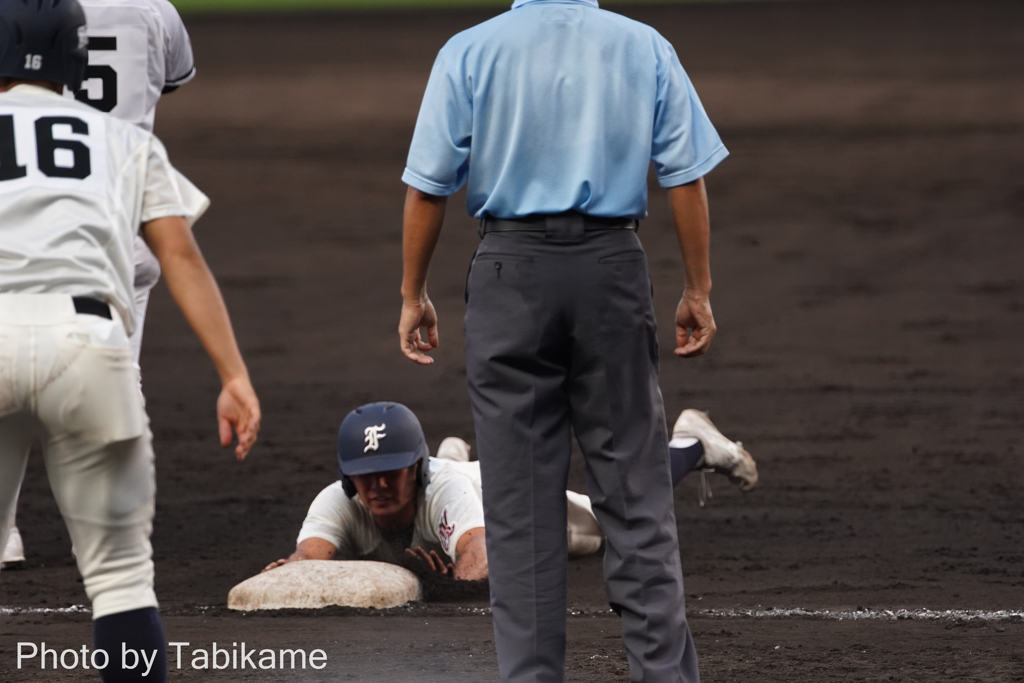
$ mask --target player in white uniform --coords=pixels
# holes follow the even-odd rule
[[[190,225],[208,206],[207,198],[171,166],[162,144],[147,131],[60,95],[63,86],[78,88],[86,65],[85,17],[77,0],[0,0],[0,546],[4,543],[32,441],[40,441],[51,487],[76,549],[76,558],[93,611],[95,647],[110,654],[101,674],[105,681],[147,680],[161,682],[166,679],[166,643],[156,607],[150,542],[155,490],[152,438],[127,337],[139,324],[133,304],[133,242],[140,230],[160,261],[172,295],[211,356],[223,382],[216,408],[221,444],[230,445],[233,428],[239,437],[235,455],[243,459],[256,439],[261,412],[219,291],[193,238]],[[122,647],[144,651],[151,661],[149,675],[120,669]]]
[[[89,62],[82,86],[71,94],[78,100],[153,132],[156,105],[162,94],[171,92],[192,79],[196,72],[189,36],[177,11],[168,0],[80,0],[87,19]],[[135,244],[135,305],[139,323],[130,339],[136,365],[139,361],[145,315],[151,290],[160,279],[160,265],[140,237]]]
[[[488,575],[478,474],[475,481],[461,464],[430,458],[420,422],[406,406],[390,402],[379,402],[358,407],[345,417],[338,432],[338,459],[342,478],[322,491],[314,502],[301,531],[295,552],[289,557],[269,564],[264,572],[290,561],[313,559],[371,559],[397,563],[406,550],[416,549],[442,573],[452,573],[458,579],[481,579]],[[439,552],[452,559],[452,565],[440,559]]]
[[[166,0],[79,0],[87,17],[89,63],[82,86],[73,93],[76,99],[152,132],[157,104],[162,94],[170,92],[191,80],[195,74],[194,61],[189,37],[181,18],[172,4]]]
[[[430,483],[421,491],[414,488],[411,496],[400,503],[415,499],[415,514],[412,524],[396,534],[390,534],[383,530],[364,494],[349,498],[339,480],[323,489],[313,501],[298,536],[296,552],[290,558],[273,563],[268,568],[296,559],[376,559],[381,561],[398,562],[402,552],[413,552],[444,574],[449,570],[449,562],[441,558],[448,557],[456,578],[482,578],[486,576],[486,556],[463,562],[458,545],[465,533],[484,528],[479,462],[468,462],[469,445],[457,437],[449,437],[442,442],[437,457],[429,458]],[[569,552],[572,557],[594,553],[600,548],[603,537],[591,510],[588,496],[567,490]],[[479,571],[468,572],[467,564],[473,564]]]
[[[80,0],[87,22],[89,61],[81,88],[65,91],[66,95],[152,132],[156,106],[162,94],[172,91],[194,78],[195,68],[189,36],[177,11],[168,0]],[[139,364],[145,316],[151,291],[160,279],[160,264],[141,238],[135,240],[134,303],[138,322],[130,340],[134,361]],[[1,558],[4,566],[25,562],[24,545],[18,528],[13,526]]]
[[[416,555],[436,571],[462,579],[475,579],[487,577],[486,553],[482,546],[484,524],[480,464],[469,460],[470,445],[458,437],[446,437],[439,447],[436,458],[429,458],[419,423],[409,409],[395,403],[378,403],[360,407],[348,415],[339,430],[338,453],[342,479],[325,487],[311,503],[291,556],[269,563],[264,572],[291,561],[318,559],[373,559],[396,563],[404,552]],[[702,412],[688,409],[682,412],[674,425],[671,449],[672,475],[674,485],[694,468],[711,469],[727,475],[746,492],[757,486],[756,464],[741,444],[726,439]],[[604,538],[587,496],[567,490],[567,534],[569,555],[575,557],[597,552]],[[423,456],[410,463],[389,456],[395,453],[415,453]],[[416,468],[428,468],[427,484],[418,488]],[[352,461],[365,462],[361,469],[366,475],[354,475]],[[382,508],[374,499],[387,494]],[[479,549],[472,544],[479,538]]]

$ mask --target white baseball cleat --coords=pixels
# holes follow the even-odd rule
[[[447,437],[442,441],[437,450],[435,457],[458,462],[470,462],[470,452],[471,446],[459,437]]]
[[[756,463],[750,454],[742,447],[742,443],[730,441],[716,428],[705,412],[692,409],[687,409],[682,411],[674,425],[672,435],[673,439],[690,437],[699,439],[704,449],[704,456],[694,469],[709,468],[727,476],[744,491],[751,491],[758,484],[758,475]]]
[[[12,565],[18,564],[25,561],[23,540],[17,527],[12,525],[9,535],[2,557],[2,568],[8,568]]]

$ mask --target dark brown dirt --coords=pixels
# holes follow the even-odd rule
[[[704,610],[774,608],[1024,610],[1024,509],[1021,436],[1024,425],[1024,244],[1024,6],[1017,2],[837,2],[624,7],[672,40],[733,155],[708,177],[713,219],[714,301],[720,332],[710,356],[686,362],[672,358],[669,322],[683,281],[663,195],[652,183],[650,215],[640,232],[650,256],[662,329],[662,384],[670,418],[686,406],[709,410],[724,432],[744,442],[759,461],[763,484],[748,496],[719,479],[708,507],[697,507],[695,477],[679,486],[677,507],[690,609],[705,681],[1024,681],[1024,624],[1021,620],[843,621],[812,618],[723,618]],[[200,77],[161,104],[157,127],[178,166],[215,200],[196,232],[223,288],[266,412],[262,443],[242,466],[217,448],[213,414],[217,378],[162,287],[151,306],[143,355],[144,375],[160,463],[154,557],[170,638],[205,647],[241,640],[271,647],[325,648],[330,658],[324,673],[219,672],[215,680],[496,681],[489,616],[472,611],[486,603],[438,601],[388,615],[237,616],[223,609],[228,588],[290,550],[309,500],[334,477],[333,434],[344,412],[365,400],[400,399],[419,413],[432,446],[451,433],[473,441],[462,359],[461,317],[465,268],[478,239],[456,196],[430,278],[444,343],[432,368],[414,368],[396,350],[403,161],[432,57],[449,35],[489,15],[463,11],[190,20]],[[0,604],[28,609],[83,604],[69,545],[37,457],[30,466],[18,516],[30,558],[26,570],[2,575]],[[569,673],[574,681],[626,680],[617,620],[606,614],[598,557],[572,562]],[[0,679],[7,680],[93,680],[89,672],[61,674],[14,668],[16,641],[29,640],[76,648],[89,641],[88,615],[0,615]],[[183,670],[176,680],[206,680],[208,676]],[[577,461],[570,484],[583,485]]]

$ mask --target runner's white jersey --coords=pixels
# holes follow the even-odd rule
[[[479,462],[456,462],[430,457],[430,481],[425,491],[420,490],[413,532],[407,547],[418,547],[443,552],[455,563],[458,559],[456,549],[459,540],[466,531],[484,526]],[[341,482],[337,481],[323,489],[311,505],[297,540],[298,544],[309,538],[322,538],[338,548],[338,559],[357,559],[376,553],[384,543],[385,539],[367,507],[358,496],[350,498],[344,493]]]
[[[168,0],[80,0],[86,16],[89,41],[89,65],[81,88],[74,96],[98,109],[152,131],[156,105],[164,89],[177,87],[191,80],[195,73],[192,50],[188,34],[177,11]]]
[[[133,301],[134,239],[142,224],[160,217],[183,216],[192,224],[209,206],[207,197],[172,167],[161,141],[139,127],[101,113],[87,105],[63,97],[47,89],[30,85],[19,85],[0,95],[0,292],[59,293],[97,298],[115,306],[130,334],[136,325]]]

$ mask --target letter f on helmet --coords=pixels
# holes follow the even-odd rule
[[[367,444],[363,450],[364,453],[370,451],[377,451],[379,447],[379,439],[383,438],[387,435],[384,432],[386,425],[382,424],[378,426],[371,425],[364,430],[366,444]]]

